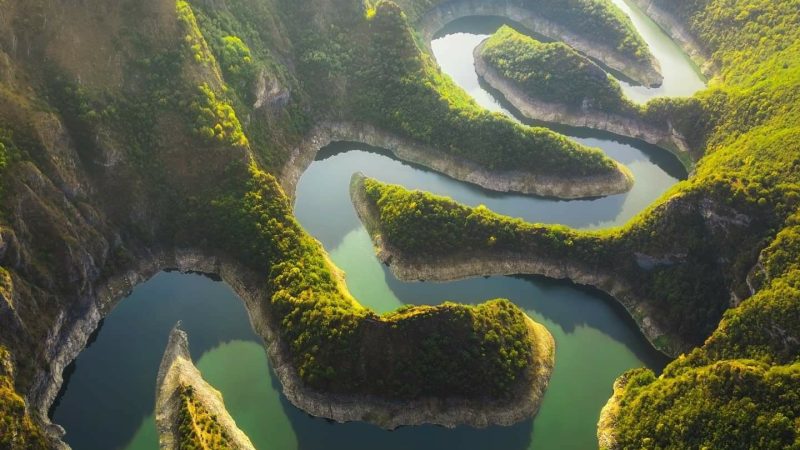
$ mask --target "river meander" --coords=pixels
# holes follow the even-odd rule
[[[171,327],[180,319],[189,335],[192,356],[206,379],[222,392],[231,415],[259,449],[484,449],[586,449],[596,447],[595,428],[600,409],[610,395],[613,380],[627,369],[644,366],[660,370],[667,360],[653,350],[621,307],[602,293],[563,282],[536,277],[489,277],[445,283],[408,283],[399,281],[376,259],[370,239],[356,216],[348,195],[349,178],[356,170],[385,181],[447,195],[470,205],[484,204],[496,211],[535,222],[560,223],[584,229],[620,225],[637,214],[685,174],[676,159],[663,150],[585,130],[559,129],[582,142],[599,147],[632,169],[637,181],[632,192],[600,199],[564,201],[490,192],[393,159],[385,152],[358,144],[339,143],[322,150],[297,184],[295,209],[298,218],[307,231],[320,240],[336,264],[346,272],[348,287],[361,302],[383,313],[404,304],[435,304],[445,300],[475,303],[498,297],[509,298],[549,329],[556,339],[556,366],[540,412],[534,419],[509,427],[443,429],[431,426],[409,427],[390,432],[362,423],[335,424],[312,418],[287,403],[271,371],[260,341],[251,329],[244,306],[228,286],[201,275],[162,272],[134,289],[107,317],[89,345],[69,368],[62,394],[53,409],[53,420],[67,429],[65,440],[76,450],[110,449],[151,450],[158,448],[153,414],[156,372]],[[438,34],[431,47],[442,69],[486,108],[512,113],[479,83],[472,67],[472,49],[502,22],[491,18],[472,18],[453,22]],[[687,71],[682,62],[657,49],[678,47],[651,43],[668,39],[658,28],[643,30],[666,74]],[[666,76],[663,89],[641,91],[647,96],[663,94],[688,95],[698,87],[674,89]]]

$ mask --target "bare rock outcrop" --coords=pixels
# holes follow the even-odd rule
[[[477,16],[495,16],[507,18],[521,24],[535,33],[555,40],[562,41],[591,58],[643,85],[653,87],[660,86],[663,81],[660,64],[651,54],[646,61],[638,61],[619,52],[615,49],[594,42],[578,33],[543,17],[535,10],[520,7],[506,1],[474,0],[455,0],[443,2],[430,10],[419,19],[416,26],[425,42],[429,44],[435,33],[443,28],[446,24],[462,17]]]
[[[555,176],[524,171],[491,171],[478,164],[388,132],[367,124],[354,122],[323,122],[316,126],[299,145],[291,151],[289,161],[284,167],[279,178],[285,191],[292,197],[299,178],[312,162],[320,149],[334,142],[357,142],[389,150],[398,159],[429,168],[458,180],[474,184],[490,190],[501,192],[511,192],[567,199],[608,196],[629,191],[634,183],[633,175],[627,167],[618,163],[616,169],[606,174],[580,177]]]
[[[620,114],[573,108],[560,104],[547,102],[531,97],[512,81],[498,73],[481,55],[484,43],[474,49],[475,71],[490,86],[502,94],[504,98],[525,116],[533,120],[605,131],[618,135],[640,140],[672,151],[683,162],[691,161],[690,149],[685,138],[668,123],[659,126],[645,122],[638,118],[625,116]]]
[[[409,281],[425,280],[430,281],[447,281],[488,276],[513,275],[540,275],[555,279],[566,279],[581,285],[592,286],[611,295],[627,310],[647,339],[659,350],[669,355],[677,355],[690,348],[689,344],[681,341],[677,336],[661,326],[653,319],[656,315],[648,300],[637,296],[632,286],[612,271],[601,267],[594,267],[564,258],[554,258],[517,252],[473,252],[435,257],[416,258],[393,247],[381,235],[379,215],[373,203],[366,197],[363,187],[359,182],[360,174],[355,174],[351,186],[351,197],[357,214],[373,239],[379,259],[390,267],[393,274],[400,280]]]
[[[254,447],[247,436],[237,427],[224,405],[222,395],[202,378],[201,374],[192,361],[190,354],[187,334],[179,328],[179,323],[172,331],[159,369],[156,396],[156,423],[159,436],[160,449],[169,450],[182,448],[179,429],[182,404],[181,390],[190,387],[193,398],[203,406],[214,422],[220,426],[222,434],[232,450],[254,450]]]

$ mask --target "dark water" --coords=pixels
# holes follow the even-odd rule
[[[647,366],[659,371],[667,361],[650,347],[622,308],[598,291],[538,277],[490,277],[447,283],[408,283],[397,281],[375,257],[370,239],[356,217],[347,192],[351,174],[357,170],[379,179],[443,194],[472,205],[483,204],[496,211],[535,222],[562,223],[584,229],[620,225],[649,204],[685,174],[675,158],[660,149],[583,130],[562,129],[585,144],[597,146],[632,169],[638,182],[630,193],[594,200],[566,201],[493,193],[393,159],[381,151],[356,144],[338,144],[323,150],[298,183],[295,211],[303,226],[322,242],[336,264],[346,271],[348,287],[361,302],[383,313],[404,304],[435,304],[447,300],[475,303],[498,297],[509,298],[549,329],[556,339],[556,367],[538,417],[511,427],[448,430],[430,426],[403,428],[389,433],[364,423],[336,424],[310,417],[288,404],[280,392],[258,338],[252,332],[242,303],[225,284],[194,274],[162,273],[138,287],[106,319],[90,345],[67,371],[69,376],[58,403],[53,407],[53,420],[67,428],[66,440],[75,450],[157,449],[153,413],[156,371],[171,327],[180,319],[189,334],[192,356],[206,379],[222,392],[233,418],[259,449],[491,449],[596,449],[595,428],[600,409],[610,395],[613,379],[629,368]],[[483,87],[472,69],[471,49],[502,22],[484,18],[453,22],[431,45],[444,71],[486,108],[513,113]],[[664,90],[640,90],[645,97],[659,94],[686,95],[666,82]],[[649,43],[659,35],[650,23],[645,36]],[[659,58],[674,64],[684,64],[654,51]],[[674,67],[681,74],[688,68]]]

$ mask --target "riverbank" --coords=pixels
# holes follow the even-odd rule
[[[641,119],[597,111],[577,110],[562,104],[546,102],[530,97],[512,81],[504,77],[488,64],[482,54],[485,40],[473,52],[476,72],[489,86],[502,94],[505,99],[526,117],[533,120],[605,131],[622,136],[640,140],[667,149],[676,155],[689,172],[693,165],[687,140],[669,124],[659,127],[645,123]]]
[[[506,2],[496,2],[484,0],[457,0],[442,3],[421,16],[415,26],[425,45],[429,46],[434,35],[446,25],[456,19],[472,16],[498,16],[517,22],[536,34],[558,41],[564,42],[587,56],[624,75],[637,83],[652,87],[661,86],[663,79],[659,62],[650,54],[647,63],[642,63],[626,57],[613,49],[591,41],[569,30],[542,17],[533,10],[519,7]]]
[[[711,56],[688,29],[673,15],[657,5],[654,0],[629,0],[640,9],[662,29],[672,40],[678,44],[700,70],[703,75],[709,78],[713,77],[717,73],[719,69],[711,60]]]
[[[633,176],[627,167],[617,163],[617,170],[607,175],[580,177],[562,177],[516,171],[500,172],[488,170],[475,163],[442,152],[432,148],[381,130],[368,124],[348,122],[321,122],[291,151],[289,160],[282,170],[279,179],[284,190],[293,198],[297,182],[302,174],[310,165],[321,148],[338,141],[357,142],[388,150],[398,159],[432,169],[458,180],[474,184],[490,190],[501,192],[512,192],[565,199],[572,199],[607,196],[627,192],[633,185]]]
[[[622,395],[632,373],[628,372],[617,378],[613,385],[613,391],[612,395],[601,410],[598,422],[597,429],[598,446],[602,450],[615,450],[619,448],[615,433],[617,418],[621,407],[620,402]]]
[[[181,423],[182,389],[191,388],[192,398],[200,404],[220,428],[217,432],[221,434],[230,450],[251,450],[255,449],[248,437],[240,430],[224,405],[222,395],[202,378],[201,374],[192,361],[187,334],[179,328],[179,324],[172,330],[159,368],[156,386],[156,425],[159,436],[159,448],[169,450],[178,450],[188,443],[181,438],[179,430]],[[202,429],[197,434],[202,435],[210,430]]]
[[[382,238],[379,214],[376,207],[365,195],[362,175],[354,174],[351,185],[351,196],[356,212],[372,238],[379,259],[388,266],[397,279],[408,281],[428,281],[443,282],[475,277],[521,275],[540,275],[555,279],[565,279],[580,285],[592,286],[610,295],[626,309],[648,341],[657,349],[669,356],[674,357],[691,347],[676,336],[658,326],[652,318],[656,314],[648,305],[648,301],[635,295],[632,287],[616,274],[599,267],[590,267],[565,258],[560,260],[515,252],[477,253],[473,252],[436,257],[415,258],[393,247]]]
[[[84,299],[90,304],[81,316],[61,321],[62,327],[54,334],[49,351],[53,354],[51,373],[40,375],[29,398],[31,408],[44,425],[49,436],[60,443],[58,448],[70,448],[59,439],[65,434],[62,428],[48,419],[47,413],[64,381],[62,375],[65,367],[74,360],[83,349],[105,315],[138,284],[148,279],[161,270],[177,270],[183,272],[197,272],[218,275],[244,302],[253,329],[263,340],[271,366],[281,384],[283,392],[292,404],[311,415],[339,422],[366,421],[387,429],[410,425],[434,424],[446,427],[465,425],[475,427],[498,425],[508,426],[531,417],[537,412],[552,369],[554,347],[549,332],[538,324],[530,324],[530,332],[544,363],[532,365],[509,401],[495,401],[490,399],[472,400],[457,398],[424,398],[412,401],[398,401],[370,396],[346,395],[333,395],[308,389],[298,376],[287,347],[279,337],[278,328],[267,309],[270,302],[270,295],[263,287],[263,277],[226,256],[210,254],[198,249],[173,249],[148,252],[149,256],[96,287],[96,297]]]

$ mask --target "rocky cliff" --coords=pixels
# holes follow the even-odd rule
[[[478,185],[487,189],[502,192],[513,192],[568,199],[604,196],[628,192],[635,182],[629,169],[621,164],[617,163],[617,170],[606,176],[588,176],[560,177],[535,174],[524,171],[492,171],[470,161],[450,155],[435,149],[381,130],[368,124],[348,122],[324,122],[317,125],[302,142],[291,150],[288,162],[284,167],[280,177],[284,190],[292,194],[300,176],[311,163],[319,150],[333,142],[358,142],[388,150],[398,159],[423,166],[445,174],[455,179]]]
[[[429,10],[419,18],[416,27],[425,42],[429,44],[435,33],[454,20],[464,17],[477,16],[494,16],[503,17],[519,23],[534,33],[556,41],[562,41],[589,57],[643,85],[650,86],[660,86],[663,80],[659,63],[651,54],[644,63],[625,56],[615,49],[610,48],[588,38],[578,30],[573,30],[547,19],[537,12],[535,8],[525,8],[507,1],[467,0],[444,1]]]
[[[177,325],[172,331],[159,368],[156,392],[156,423],[159,436],[159,447],[164,450],[176,450],[195,444],[200,444],[202,448],[229,448],[233,450],[252,450],[254,447],[247,436],[239,429],[225,407],[222,395],[203,379],[201,373],[194,365],[191,358],[187,334]]]
[[[591,110],[571,108],[562,104],[546,102],[529,96],[511,80],[503,76],[487,63],[482,55],[483,43],[474,49],[475,69],[478,75],[526,117],[534,120],[604,131],[639,140],[670,150],[685,164],[691,166],[690,150],[685,138],[667,122],[659,126],[644,122],[641,118],[624,116],[620,114]]]
[[[437,256],[428,255],[417,257],[393,246],[382,237],[380,215],[375,204],[366,197],[363,185],[364,176],[356,173],[351,180],[351,197],[357,213],[374,242],[378,258],[387,265],[398,279],[408,281],[450,281],[467,278],[504,275],[542,275],[550,278],[569,280],[577,284],[594,287],[607,293],[620,302],[634,319],[646,338],[657,348],[667,354],[675,356],[691,346],[652,319],[657,313],[653,311],[648,300],[640,297],[628,282],[611,268],[599,267],[566,258],[552,258],[524,252],[473,252],[469,251]]]

